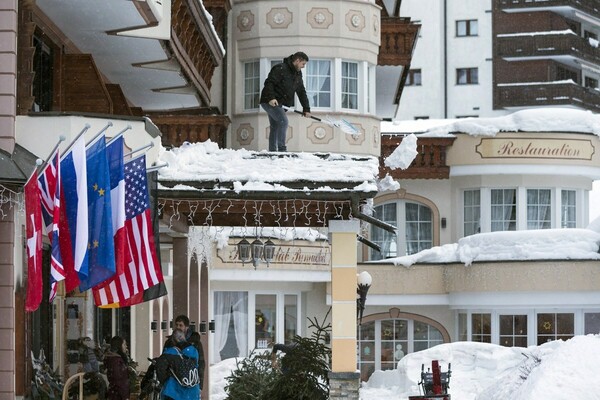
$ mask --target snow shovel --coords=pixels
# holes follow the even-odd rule
[[[351,124],[351,123],[344,119],[337,120],[333,120],[329,115],[324,118],[319,118],[311,115],[310,118],[312,119],[326,124],[332,126],[339,128],[344,132],[351,135],[359,135],[362,133],[358,129]],[[282,104],[282,108],[288,111],[291,110],[299,114],[305,114],[301,111],[296,110]]]

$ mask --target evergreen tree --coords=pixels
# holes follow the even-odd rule
[[[329,395],[329,389],[328,374],[330,370],[331,351],[326,343],[330,334],[331,324],[325,324],[329,311],[321,323],[315,319],[309,319],[309,328],[315,328],[310,338],[295,336],[293,340],[294,348],[285,355],[285,367],[282,371],[277,365],[281,365],[281,357],[277,355],[277,361],[272,365],[270,352],[260,354],[253,351],[249,357],[241,360],[237,364],[237,368],[227,379],[228,383],[225,389],[228,395],[227,399],[235,400],[326,400]]]

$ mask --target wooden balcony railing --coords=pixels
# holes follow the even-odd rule
[[[385,17],[381,16],[381,41],[378,58],[378,65],[382,65],[396,66],[401,65],[406,66],[410,65],[411,60],[420,27],[420,25],[411,23],[410,18],[394,17]]]
[[[380,176],[384,176],[388,174],[395,179],[449,179],[450,168],[446,164],[446,151],[447,147],[451,146],[455,138],[437,138],[433,137],[423,138],[418,138],[417,145],[418,154],[408,168],[404,170],[398,169],[390,169],[384,165],[384,161],[397,147],[402,141],[404,135],[389,135],[383,134],[380,161]]]
[[[600,49],[591,45],[588,40],[573,34],[557,34],[539,35],[529,36],[520,36],[498,37],[496,44],[496,51],[498,56],[505,58],[541,58],[546,57],[550,58],[560,56],[569,56],[596,64],[600,63]]]
[[[165,147],[177,147],[186,142],[194,143],[207,141],[209,139],[213,142],[217,143],[219,147],[224,148],[226,144],[225,140],[228,127],[231,121],[227,115],[171,115],[149,114],[150,119],[156,124],[162,134],[162,145]]]
[[[547,84],[535,84],[512,86],[497,86],[495,89],[494,98],[495,102],[494,107],[495,108],[547,106],[558,106],[565,105],[574,106],[590,110],[594,112],[600,112],[600,91],[595,89],[585,88],[574,83],[559,83],[555,84],[549,83]]]
[[[166,43],[170,51],[178,60],[183,72],[191,83],[197,90],[204,106],[208,106],[210,102],[210,92],[212,76],[216,67],[220,65],[224,56],[219,37],[213,33],[212,23],[201,9],[197,2],[192,0],[172,0],[172,39]]]
[[[534,9],[537,8],[546,10],[559,7],[564,8],[576,9],[596,16],[600,13],[600,9],[597,0],[495,0],[495,8],[501,10],[508,10],[512,11],[516,10],[531,11],[530,9]]]

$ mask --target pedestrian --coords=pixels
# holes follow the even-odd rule
[[[107,394],[107,400],[128,400],[130,395],[129,369],[128,365],[129,361],[127,354],[127,345],[126,340],[119,336],[115,336],[110,341],[110,348],[104,355],[104,364],[106,368],[107,377],[109,384]]]
[[[293,352],[298,346],[297,342],[293,342],[289,344],[284,344],[278,343],[273,346],[271,354],[271,361],[272,365],[275,369],[279,369],[284,374],[290,373],[291,368],[291,364],[287,356]],[[281,359],[281,364],[280,366],[277,357],[277,352],[285,353]]]
[[[189,318],[185,315],[178,315],[174,321],[175,329],[181,330],[185,336],[185,340],[196,348],[198,355],[198,368],[200,383],[200,390],[202,390],[204,377],[205,363],[204,354],[200,334],[191,330]],[[167,340],[163,348],[163,352],[168,347],[172,347],[175,345],[172,341],[172,334]]]
[[[99,399],[105,399],[107,387],[104,378],[100,375],[99,368],[98,356],[97,352],[101,349],[98,349],[92,339],[88,337],[83,337],[79,339],[79,359],[83,366],[84,378],[84,389],[87,389],[89,392],[97,394]]]
[[[309,102],[304,85],[301,71],[309,60],[308,56],[302,52],[296,52],[272,67],[266,80],[260,97],[260,105],[267,112],[270,124],[269,145],[269,151],[286,151],[286,134],[288,126],[288,120],[285,109],[280,106],[294,107],[295,94],[297,94],[303,109],[303,116],[310,117],[310,107]]]
[[[156,361],[156,369],[157,377],[162,386],[161,399],[168,400],[196,400],[200,399],[200,381],[198,367],[198,353],[196,347],[187,341],[185,337],[185,333],[179,329],[175,329],[172,334],[168,343],[162,354]]]

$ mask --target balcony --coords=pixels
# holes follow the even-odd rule
[[[411,60],[418,34],[420,29],[420,25],[411,23],[410,18],[392,17],[385,17],[381,16],[381,40],[380,49],[378,57],[378,65],[382,66],[386,65],[391,66],[406,66],[410,65]]]
[[[538,34],[529,36],[498,36],[496,43],[496,55],[509,61],[514,60],[539,59],[555,59],[569,57],[576,59],[583,60],[595,64],[600,64],[600,49],[592,46],[589,41],[579,36],[572,34]]]
[[[543,106],[572,106],[596,112],[600,112],[600,91],[582,87],[574,83],[534,83],[518,85],[500,86],[496,87],[494,97],[495,101],[494,108],[530,107]]]
[[[380,176],[384,176],[388,174],[395,179],[449,179],[450,167],[446,165],[446,151],[447,147],[451,146],[455,138],[438,138],[434,137],[422,138],[418,138],[417,145],[418,154],[408,168],[404,170],[396,169],[392,170],[384,165],[384,161],[397,147],[402,141],[403,135],[386,135],[385,132],[382,136],[382,141],[380,163]]]
[[[196,143],[197,142],[203,142],[209,139],[213,142],[217,143],[221,148],[225,148],[225,142],[227,129],[231,121],[227,115],[196,115],[184,114],[186,115],[150,113],[148,115],[154,124],[156,124],[162,134],[162,145],[165,147],[181,146],[184,142]]]
[[[600,8],[596,0],[496,0],[495,8],[507,12],[527,12],[547,10],[552,10],[554,9],[559,13],[567,12],[577,10],[587,13],[598,18],[600,13]]]

